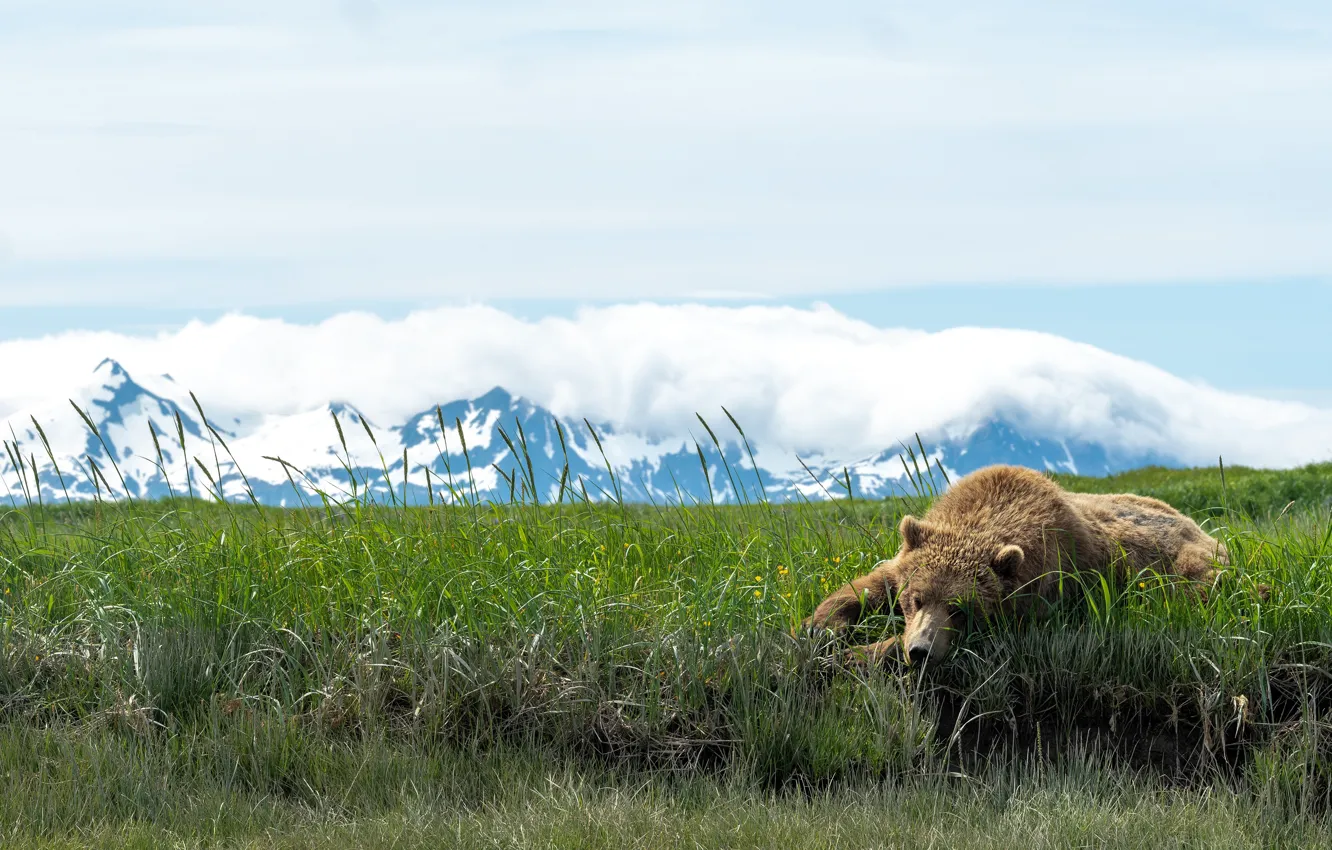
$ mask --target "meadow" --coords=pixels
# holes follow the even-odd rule
[[[1277,472],[1235,469],[1143,470],[1109,479],[1058,477],[1069,489],[1137,492],[1170,500],[1227,542],[1239,572],[1202,605],[1145,573],[1122,585],[1069,579],[1069,592],[1043,619],[992,623],[968,633],[949,662],[935,670],[860,669],[843,664],[841,643],[796,628],[825,594],[895,551],[899,516],[924,511],[937,484],[920,478],[917,497],[814,504],[652,507],[605,503],[404,506],[319,502],[303,510],[189,500],[41,504],[16,496],[0,512],[0,841],[12,846],[463,847],[546,846],[1139,846],[1264,847],[1332,843],[1332,465]],[[859,626],[858,641],[889,635],[901,625],[886,614]],[[1256,600],[1254,582],[1272,586],[1270,600]]]

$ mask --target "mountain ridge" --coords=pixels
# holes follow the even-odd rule
[[[911,455],[952,479],[991,463],[1011,463],[1056,471],[1103,475],[1147,465],[1181,465],[1160,452],[1123,452],[1073,437],[1035,433],[1002,416],[953,425],[952,434],[921,435],[859,458],[831,459],[827,453],[804,457],[748,444],[741,434],[724,434],[700,420],[706,431],[659,438],[556,414],[498,385],[474,398],[445,401],[392,424],[375,424],[349,399],[332,400],[310,411],[262,416],[247,426],[237,417],[230,429],[205,416],[194,398],[165,374],[141,383],[109,357],[97,366],[90,384],[71,404],[89,418],[92,428],[69,406],[47,405],[13,415],[4,422],[6,450],[0,460],[0,482],[12,500],[40,495],[43,499],[150,498],[187,494],[281,505],[359,498],[407,503],[580,499],[664,503],[819,500],[847,496],[875,498],[913,490]],[[789,461],[782,468],[764,462],[774,456]]]

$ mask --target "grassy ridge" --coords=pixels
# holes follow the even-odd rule
[[[1282,473],[1227,470],[1224,490],[1217,471],[1144,471],[1114,480],[1062,480],[1071,489],[1132,489],[1196,511],[1228,544],[1241,574],[1203,607],[1165,590],[1148,574],[1122,587],[1081,587],[1040,622],[1002,623],[967,635],[953,661],[934,675],[842,669],[837,646],[791,632],[826,592],[896,548],[896,519],[925,500],[653,509],[608,505],[286,510],[193,502],[22,507],[0,516],[0,611],[0,769],[15,790],[0,807],[14,839],[129,841],[218,833],[238,842],[304,825],[283,847],[347,843],[350,829],[370,844],[398,834],[424,845],[461,829],[472,843],[521,843],[515,823],[543,841],[622,843],[641,829],[702,840],[728,823],[751,844],[815,844],[802,829],[842,834],[881,815],[884,799],[907,800],[900,841],[947,817],[995,839],[1038,830],[1056,847],[1085,821],[1128,839],[1124,818],[1138,817],[1164,840],[1228,839],[1236,847],[1327,836],[1313,819],[1332,799],[1332,755],[1327,749],[1332,673],[1332,520],[1326,507],[1327,466]],[[859,637],[872,640],[900,627],[888,616],[865,623]],[[1252,581],[1274,586],[1269,603],[1254,602]],[[588,813],[601,808],[613,813],[603,830]],[[1054,815],[1013,814],[1038,803]],[[1200,784],[1223,796],[1196,796]]]
[[[1292,511],[1298,513],[1321,509],[1332,509],[1332,464],[1322,463],[1291,470],[1265,470],[1242,467],[1216,467],[1184,470],[1150,467],[1100,478],[1059,474],[1053,477],[1068,489],[1084,492],[1105,493],[1129,492],[1158,498],[1196,516],[1223,517],[1229,512],[1251,517],[1269,517]]]

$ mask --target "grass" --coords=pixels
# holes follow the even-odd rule
[[[1164,788],[1091,758],[1069,759],[1059,768],[992,770],[986,781],[887,781],[814,792],[759,790],[708,778],[670,778],[534,759],[531,753],[494,752],[474,761],[455,753],[412,755],[369,740],[343,745],[321,759],[318,793],[301,800],[238,790],[189,766],[193,759],[162,754],[147,763],[125,738],[100,734],[47,760],[46,786],[17,786],[4,802],[6,822],[25,825],[9,834],[15,844],[42,847],[103,845],[121,847],[226,845],[252,847],[623,847],[736,846],[818,848],[841,846],[1032,847],[1108,846],[1248,847],[1303,846],[1329,839],[1325,825],[1310,819],[1295,819],[1242,795]],[[87,790],[52,795],[48,789],[72,785]],[[77,777],[76,763],[94,767]],[[41,752],[42,743],[26,739],[23,743]]]
[[[966,636],[951,663],[931,674],[843,669],[837,645],[792,632],[824,594],[894,550],[900,513],[924,509],[927,498],[812,505],[650,508],[610,504],[402,507],[347,504],[298,511],[190,500],[44,505],[18,502],[0,517],[0,769],[9,792],[0,798],[0,839],[18,846],[655,846],[702,845],[1067,846],[1094,836],[1103,845],[1262,846],[1332,842],[1325,816],[1332,797],[1332,471],[1327,466],[1283,472],[1144,470],[1114,479],[1060,479],[1070,489],[1122,489],[1160,496],[1192,512],[1227,542],[1241,574],[1204,606],[1166,590],[1148,574],[1123,587],[1087,582],[1040,621],[1001,623]],[[866,622],[858,637],[872,640],[900,626],[886,615]],[[1273,586],[1269,602],[1255,602],[1252,581]]]
[[[1086,492],[1132,492],[1161,499],[1196,516],[1225,517],[1229,512],[1251,517],[1270,517],[1294,510],[1298,513],[1320,508],[1332,510],[1332,463],[1322,463],[1291,470],[1265,470],[1242,467],[1221,467],[1184,470],[1150,467],[1099,478],[1059,475],[1053,477],[1066,487]]]

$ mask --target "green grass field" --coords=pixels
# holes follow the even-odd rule
[[[899,515],[925,509],[927,498],[811,505],[665,508],[601,505],[284,510],[200,502],[33,505],[17,501],[0,516],[0,776],[0,841],[12,846],[475,847],[520,846],[1145,846],[1262,847],[1332,843],[1332,466],[1282,472],[1145,470],[1109,479],[1059,478],[1066,488],[1155,494],[1190,512],[1227,542],[1240,574],[1203,606],[1143,575],[1124,586],[1079,585],[1042,620],[1002,623],[968,634],[949,663],[932,673],[845,669],[838,646],[793,628],[829,590],[895,551]],[[884,615],[862,625],[858,640],[890,634],[900,625]],[[1265,604],[1252,595],[1255,580],[1274,588]]]

